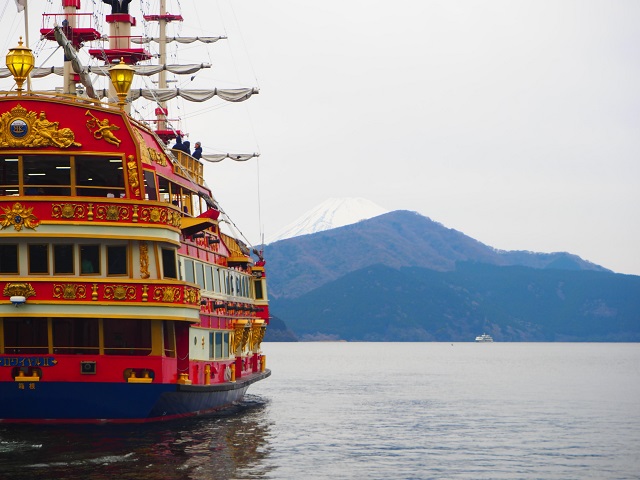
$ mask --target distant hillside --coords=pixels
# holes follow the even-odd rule
[[[567,253],[542,254],[530,252],[512,252],[498,251],[455,230],[447,228],[415,212],[395,211],[351,225],[280,241],[266,246],[265,253],[269,269],[269,291],[271,298],[295,298],[351,272],[376,264],[381,264],[396,268],[407,266],[422,267],[439,271],[452,271],[458,261],[473,261],[496,265],[521,265],[537,268],[552,268],[607,271],[605,269]]]
[[[640,277],[603,272],[549,269],[545,270],[522,267],[502,267],[467,262],[458,264],[454,271],[440,271],[411,267],[397,269],[382,265],[372,265],[346,275],[298,298],[273,300],[272,308],[302,340],[325,339],[341,339],[354,341],[472,341],[477,335],[486,331],[499,341],[640,341]]]
[[[297,342],[298,338],[279,317],[271,316],[269,321],[269,325],[266,331],[263,341],[268,342]]]

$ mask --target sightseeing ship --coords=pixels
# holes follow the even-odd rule
[[[63,12],[44,18],[41,36],[65,47],[65,67],[35,69],[34,53],[21,40],[8,52],[1,76],[15,81],[16,89],[2,92],[0,99],[0,359],[0,422],[147,422],[211,413],[241,400],[249,385],[270,375],[261,345],[269,319],[264,258],[260,252],[220,228],[225,214],[204,181],[203,160],[167,146],[182,134],[171,127],[166,101],[176,95],[189,95],[167,88],[161,73],[158,92],[129,91],[133,78],[157,70],[142,64],[153,56],[135,43],[130,29],[137,23],[127,10],[128,1],[117,2],[106,21],[110,26],[109,44],[94,49],[92,55],[107,61],[93,72],[111,78],[111,92],[105,90],[106,102],[88,80],[87,70],[74,54],[85,45],[106,38],[88,23],[95,17],[80,12],[80,0],[62,0]],[[160,99],[155,123],[136,120],[128,113],[130,100],[147,95]],[[48,92],[31,89],[29,79],[48,72],[63,74],[64,86]],[[196,93],[192,96],[218,95],[234,102],[250,98],[253,88]],[[183,20],[167,13],[162,0],[160,13],[144,20],[158,23],[163,36],[167,23]],[[160,73],[168,70],[163,53],[165,38],[160,38]]]

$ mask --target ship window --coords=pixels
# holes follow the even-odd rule
[[[122,158],[116,158],[100,156],[75,156],[77,196],[92,196],[103,197],[112,196],[118,197],[125,194],[124,184],[123,163]]]
[[[18,266],[18,245],[0,245],[0,273],[5,274],[15,274],[19,273]]]
[[[176,258],[176,251],[171,249],[167,249],[163,248],[162,253],[163,277],[168,278],[177,279]]]
[[[229,332],[212,332],[210,335],[210,347],[209,354],[210,358],[215,359],[229,358]]]
[[[127,268],[128,264],[127,259],[127,247],[123,245],[116,246],[107,246],[107,275],[127,275]]]
[[[26,155],[22,157],[23,171],[24,195],[56,195],[69,196],[71,193],[71,170],[70,157],[66,156],[38,155]]]
[[[194,268],[194,264],[193,260],[185,260],[184,263],[185,281],[192,283],[195,283]]]
[[[145,198],[149,200],[156,200],[158,199],[157,195],[155,173],[152,171],[144,170],[145,194]]]
[[[48,354],[48,339],[47,318],[4,318],[4,342],[6,354]]]
[[[100,273],[100,254],[98,245],[81,245],[80,248],[81,274],[96,274]]]
[[[206,284],[205,289],[208,290],[213,290],[213,267],[210,265],[206,265],[205,268],[206,273],[205,276],[205,280]]]
[[[19,195],[19,173],[18,166],[19,162],[17,157],[0,157],[0,196],[4,196]]]
[[[99,323],[98,319],[92,318],[77,318],[71,319],[59,318],[54,318],[52,321],[53,345],[54,353],[67,354],[99,354]]]
[[[170,190],[169,181],[165,178],[161,176],[157,176],[158,184],[159,200],[165,202],[170,203],[171,199],[171,194]]]
[[[204,271],[204,266],[202,263],[198,262],[196,265],[196,272],[197,282],[199,286],[203,289],[206,289]]]
[[[261,279],[254,281],[255,291],[255,298],[258,299],[263,299],[264,297],[262,284],[262,280]]]
[[[105,354],[110,355],[149,355],[151,352],[151,322],[144,320],[122,319],[104,319],[104,340]]]
[[[73,245],[66,244],[64,245],[53,245],[54,263],[54,274],[73,274],[75,270],[74,267],[74,254]]]
[[[193,208],[192,212],[193,216],[199,216],[202,212],[201,204],[202,200],[198,194],[193,192],[191,202]]]
[[[48,245],[44,244],[31,244],[28,246],[29,262],[29,274],[46,274],[49,272],[48,257]]]
[[[222,356],[222,332],[215,332],[215,358],[221,358]]]
[[[221,292],[220,283],[220,269],[216,267],[214,270],[214,278],[213,276],[214,282],[214,291],[219,293]]]

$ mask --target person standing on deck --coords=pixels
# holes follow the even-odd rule
[[[193,153],[193,157],[197,159],[200,159],[202,155],[202,151],[201,142],[199,142],[199,141],[195,143],[195,148]]]

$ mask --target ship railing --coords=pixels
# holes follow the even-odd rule
[[[114,108],[114,105],[100,100],[87,97],[83,97],[71,94],[67,94],[57,91],[36,91],[33,90],[23,93],[22,98],[24,101],[30,97],[39,97],[43,96],[48,97],[53,97],[57,99],[64,99],[81,104],[98,106],[108,108]],[[0,97],[4,96],[12,97],[16,95],[16,91],[0,91]]]
[[[180,150],[172,149],[172,152],[178,161],[178,165],[174,165],[174,173],[183,177],[188,178],[196,182],[200,185],[204,185],[203,170],[203,165],[199,160]]]

